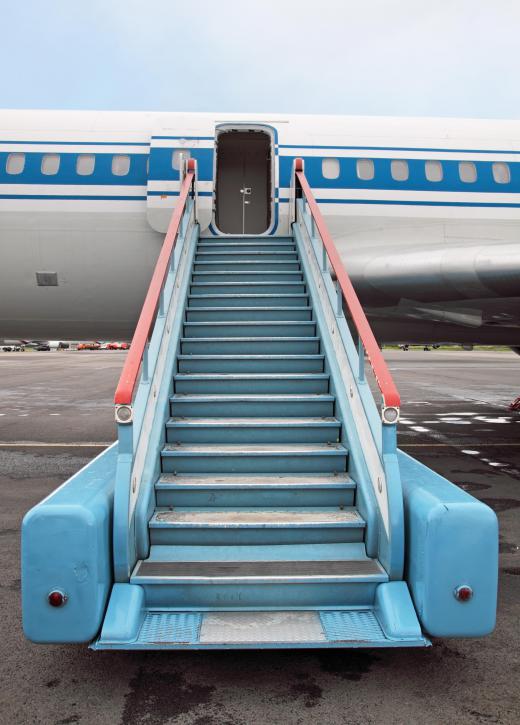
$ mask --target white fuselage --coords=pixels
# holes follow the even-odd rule
[[[179,165],[187,155],[198,159],[199,218],[202,235],[220,234],[215,217],[215,137],[222,132],[255,129],[269,134],[271,153],[270,212],[265,234],[286,235],[290,232],[289,209],[291,171],[294,158],[304,157],[306,175],[364,305],[368,308],[382,339],[409,341],[421,339],[520,344],[518,310],[520,255],[520,122],[247,114],[20,111],[0,111],[0,337],[83,339],[131,337],[179,188]]]

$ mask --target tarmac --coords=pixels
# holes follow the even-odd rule
[[[497,629],[491,636],[478,640],[435,640],[429,649],[209,652],[93,652],[85,645],[34,645],[24,638],[21,626],[19,549],[21,520],[25,512],[101,451],[115,437],[112,398],[125,353],[116,351],[29,353],[0,353],[0,537],[2,556],[0,666],[0,722],[5,723],[162,725],[168,723],[198,725],[243,725],[251,723],[315,724],[428,723],[520,723],[520,413],[509,413],[508,403],[520,393],[520,358],[508,352],[392,351],[384,351],[403,399],[399,446],[495,509],[500,521],[500,585]]]

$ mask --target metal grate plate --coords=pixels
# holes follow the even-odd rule
[[[366,610],[361,611],[324,611],[320,612],[320,619],[326,637],[328,641],[368,642],[382,642],[387,640],[376,617],[372,611]]]
[[[200,639],[201,643],[259,644],[264,643],[299,643],[326,642],[317,612],[286,611],[234,612],[210,612],[205,615],[201,628]]]
[[[192,644],[198,642],[202,617],[202,613],[176,612],[148,612],[142,625],[137,641],[138,644],[149,644],[180,643]]]

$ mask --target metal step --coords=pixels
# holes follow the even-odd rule
[[[192,284],[206,284],[210,282],[215,282],[220,284],[233,282],[247,285],[255,282],[280,284],[290,282],[303,282],[303,273],[299,271],[252,271],[236,270],[238,271],[224,270],[226,271],[197,271],[192,274]]]
[[[186,418],[178,417],[169,419],[166,424],[167,442],[226,443],[287,443],[338,442],[342,423],[337,418],[313,418],[309,417],[301,418],[294,417],[290,418],[252,418],[248,417],[234,418],[228,417]]]
[[[339,443],[324,444],[320,443],[304,444],[289,443],[285,444],[185,444],[167,443],[162,450],[162,471],[167,472],[190,473],[200,472],[231,473],[277,473],[346,471],[348,450]]]
[[[221,252],[228,252],[232,254],[244,252],[267,251],[298,251],[293,239],[282,242],[267,242],[247,241],[244,239],[236,242],[214,242],[208,243],[201,241],[197,247],[197,253],[201,253],[212,252],[216,253]]]
[[[187,373],[179,373],[174,376],[174,393],[199,394],[237,394],[241,393],[262,394],[272,393],[279,394],[329,393],[329,373]]]
[[[198,261],[195,259],[193,267],[193,274],[196,275],[202,272],[215,273],[240,273],[244,272],[257,273],[261,272],[266,274],[271,273],[278,274],[282,272],[296,272],[301,273],[301,265],[297,258],[293,261],[289,260],[277,261],[246,260],[208,261]]]
[[[212,246],[224,244],[229,245],[239,245],[247,243],[253,244],[272,245],[282,245],[290,243],[294,244],[294,236],[269,236],[265,235],[253,236],[236,235],[232,236],[225,235],[227,236],[212,236],[200,237],[199,241],[199,245],[203,244]]]
[[[327,474],[271,475],[224,474],[220,475],[210,474],[184,475],[162,474],[155,486],[157,506],[232,506],[236,507],[249,506],[353,506],[356,485],[346,473]]]
[[[92,647],[96,649],[127,649],[131,650],[152,649],[178,650],[195,649],[264,649],[303,648],[420,647],[429,646],[429,641],[421,635],[419,627],[412,632],[406,629],[400,637],[393,630],[390,637],[385,634],[385,614],[366,604],[345,610],[336,604],[336,608],[296,611],[281,607],[273,608],[269,611],[190,611],[148,610],[137,620],[138,626],[134,636],[128,641],[111,639],[110,627],[104,628],[100,637]],[[393,621],[397,626],[402,623],[398,614]],[[113,613],[116,622],[119,611]]]
[[[378,562],[372,559],[358,560],[320,560],[230,561],[215,561],[210,559],[205,561],[161,561],[147,560],[138,562],[131,579],[132,583],[140,584],[203,583],[219,586],[219,584],[272,583],[286,584],[305,583],[345,583],[373,581],[381,582],[389,580],[387,574]]]
[[[197,307],[193,308],[189,307],[186,310],[186,320],[190,322],[199,321],[199,322],[222,321],[288,321],[308,321],[312,320],[312,307],[295,307],[279,306],[265,307],[255,306],[251,307],[225,306],[213,306],[209,307]]]
[[[276,294],[248,293],[250,294],[201,294],[189,295],[187,303],[189,309],[193,311],[196,308],[204,308],[223,307],[227,308],[236,307],[259,307],[264,308],[272,305],[278,307],[309,307],[309,294],[292,294],[288,293]]]
[[[231,509],[177,507],[173,509],[156,509],[149,523],[151,544],[243,545],[312,544],[362,542],[366,523],[354,507],[288,508],[239,508]]]
[[[196,295],[201,294],[248,294],[256,292],[266,294],[306,294],[306,285],[303,279],[295,281],[275,282],[259,281],[255,282],[251,280],[234,281],[200,282],[190,284],[190,294]]]
[[[201,353],[208,354],[253,354],[257,353],[268,354],[318,354],[320,350],[320,338],[316,336],[294,337],[258,337],[181,337],[181,354]]]
[[[324,354],[314,355],[179,355],[177,359],[178,371],[183,373],[208,372],[225,372],[229,373],[250,372],[323,372],[324,366]]]
[[[184,338],[200,338],[261,337],[312,337],[316,335],[316,322],[312,321],[258,321],[254,322],[184,322]]]
[[[222,649],[267,649],[375,647],[427,647],[430,643],[421,633],[418,624],[414,628],[406,627],[399,633],[399,627],[410,621],[400,612],[391,620],[394,628],[387,637],[385,630],[389,613],[363,604],[349,609],[334,608],[297,611],[281,607],[267,611],[197,611],[145,610],[138,619],[135,633],[127,640],[118,639],[118,629],[114,627],[114,639],[109,625],[121,619],[116,596],[110,602],[108,618],[110,624],[104,627],[100,638],[92,645],[94,649],[125,649],[132,650],[153,649],[178,650],[195,649],[199,650]],[[382,587],[391,586],[383,582]],[[127,602],[121,602],[122,609]]]
[[[198,247],[196,252],[195,263],[210,262],[227,262],[246,261],[250,260],[255,261],[271,261],[276,262],[285,260],[294,261],[299,261],[299,255],[295,247],[284,250],[260,249],[247,249],[240,251],[235,247],[234,249],[221,251],[202,249]]]
[[[334,413],[335,397],[329,394],[273,395],[232,395],[228,394],[216,395],[198,395],[176,394],[170,398],[170,408],[172,417],[210,417],[214,416],[239,417],[274,417],[278,416],[289,417],[332,417]]]

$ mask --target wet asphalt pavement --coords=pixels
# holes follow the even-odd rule
[[[388,351],[386,356],[403,398],[399,446],[494,508],[500,520],[500,582],[498,624],[494,635],[481,640],[437,640],[426,650],[353,650],[154,653],[92,652],[85,646],[45,646],[30,644],[22,635],[20,613],[19,532],[22,515],[114,439],[112,396],[125,354],[120,352],[0,353],[0,536],[3,572],[0,591],[2,609],[0,651],[0,722],[6,723],[162,725],[169,722],[208,725],[339,723],[519,723],[520,713],[520,413],[509,413],[506,404],[520,393],[520,359],[511,353],[434,351],[414,352]]]

